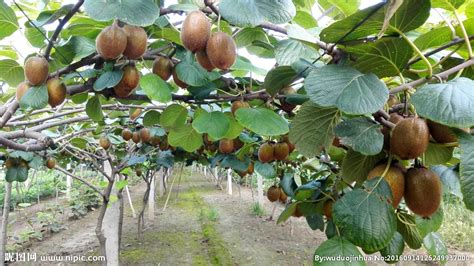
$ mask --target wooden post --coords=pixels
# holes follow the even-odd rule
[[[133,204],[129,190],[128,185],[126,185],[125,188],[125,192],[126,192],[129,204],[132,211],[132,216],[135,220],[136,216],[136,212],[134,208]]]
[[[207,177],[207,167],[205,167],[204,170],[204,176]]]
[[[257,198],[258,202],[262,207],[263,205],[263,177],[259,174],[257,172]]]
[[[165,175],[166,171],[162,169],[159,170],[163,172],[163,174],[161,175],[159,175],[158,182],[158,195],[159,197],[163,197],[164,195],[164,189]]]
[[[66,176],[66,197],[69,202],[71,199],[71,195],[72,183],[73,181],[71,176],[67,175]]]
[[[228,194],[231,195],[232,195],[232,171],[233,170],[229,169],[227,171],[227,184]]]
[[[107,265],[119,265],[119,233],[120,211],[120,203],[117,197],[112,197],[113,200],[109,202],[105,214],[102,224],[104,235],[106,242],[105,249],[106,251]],[[112,175],[112,167],[108,161],[104,161],[104,170],[109,176]],[[117,196],[117,191],[114,185],[110,196]],[[113,177],[115,180],[116,176]]]
[[[154,176],[151,177],[150,190],[148,200],[148,219],[151,223],[154,219],[155,215],[155,178],[162,179],[161,173],[162,171],[161,170],[156,172],[155,172]]]
[[[216,180],[215,179],[217,185],[219,182],[219,176],[217,167],[215,167],[214,170],[214,176]]]

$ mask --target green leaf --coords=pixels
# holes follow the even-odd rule
[[[10,86],[15,87],[25,80],[24,71],[23,67],[18,64],[17,61],[10,59],[6,59],[4,60],[0,60],[0,78],[10,85]]]
[[[70,141],[70,143],[71,145],[80,149],[86,149],[88,144],[88,141],[86,139],[77,137],[79,138],[72,138]]]
[[[397,227],[397,231],[403,236],[404,240],[411,249],[418,249],[421,247],[422,243],[422,238],[419,232],[417,226],[416,228],[415,218],[414,216],[407,213],[400,212],[399,214],[398,212]]]
[[[47,88],[45,84],[38,86],[29,88],[27,91],[20,100],[19,104],[21,108],[25,109],[29,108],[34,109],[41,109],[45,107],[48,103],[49,95],[48,97],[48,92]]]
[[[13,167],[9,169],[8,168],[5,174],[5,180],[8,182],[18,181],[19,182],[25,182],[28,177],[28,168],[26,167]]]
[[[440,234],[435,232],[432,232],[425,236],[423,240],[423,244],[429,255],[436,260],[440,258],[445,258],[440,261],[445,262],[446,260],[446,256],[448,255],[448,251],[446,246],[444,243],[442,238]]]
[[[428,234],[432,232],[436,232],[441,226],[443,221],[443,217],[444,213],[442,208],[439,208],[433,215],[428,218],[424,218],[418,215],[415,217],[416,225],[421,236],[424,237],[428,235]]]
[[[315,49],[308,46],[299,41],[290,39],[280,41],[275,48],[275,54],[276,60],[279,65],[290,65],[302,58],[309,60],[313,60],[318,57],[318,53]]]
[[[459,132],[459,141],[461,150],[462,150],[460,167],[461,183],[461,191],[463,195],[463,200],[465,204],[467,209],[474,211],[474,136],[471,135],[464,132]]]
[[[0,1],[0,40],[11,35],[18,29],[19,29],[19,25],[14,10],[7,5],[4,1]]]
[[[111,88],[118,84],[121,80],[123,76],[123,71],[119,69],[117,70],[107,71],[101,75],[100,76],[94,83],[93,88],[96,91],[101,91],[107,88]]]
[[[267,92],[271,95],[275,95],[283,88],[288,86],[298,77],[296,71],[290,66],[280,66],[274,69],[273,69],[266,75],[263,86]]]
[[[185,151],[190,152],[196,151],[198,149],[203,145],[203,141],[202,137],[199,133],[195,131],[191,125],[180,125],[173,129],[169,132],[168,141],[170,145],[183,148]]]
[[[256,172],[262,176],[267,179],[271,179],[275,177],[276,175],[276,171],[272,164],[266,163],[262,163],[258,161],[256,161],[254,166],[255,172]]]
[[[229,121],[229,129],[226,133],[224,137],[225,138],[230,139],[234,139],[238,137],[240,135],[244,128],[241,124],[237,122],[237,121],[232,114],[233,113],[225,113]]]
[[[360,4],[360,0],[319,0],[318,2],[324,9],[328,9],[332,7],[334,7],[345,16],[348,16],[352,14],[357,11]]]
[[[382,108],[388,99],[388,90],[385,84],[378,79],[374,74],[363,74],[351,67],[342,67],[334,65],[328,65],[312,71],[305,80],[304,84],[311,101],[321,106],[330,107],[338,107],[340,110],[349,114],[366,114],[373,113]]]
[[[309,12],[305,11],[297,11],[293,21],[304,28],[308,29],[309,28],[313,28],[318,26],[317,22],[315,19]]]
[[[98,21],[109,21],[113,19],[117,19],[128,24],[139,26],[147,26],[153,24],[160,14],[159,6],[152,0],[142,0],[138,1],[134,0],[107,0],[103,1],[91,0],[85,0],[84,4],[84,8],[87,14],[92,18]]]
[[[333,130],[339,120],[340,115],[337,109],[335,108],[320,107],[311,102],[305,102],[296,115],[291,124],[289,135],[291,142],[295,144],[299,152],[305,156],[311,157],[320,153],[323,148],[329,148],[333,140],[334,136]]]
[[[302,201],[307,199],[311,197],[315,191],[321,189],[322,184],[320,180],[314,180],[298,187],[295,191],[294,194],[294,199],[298,201]]]
[[[235,114],[236,120],[242,125],[248,129],[258,134],[266,136],[279,136],[288,133],[289,128],[287,122],[280,116],[271,110],[264,108],[239,108]]]
[[[384,138],[381,132],[381,127],[380,125],[365,117],[352,118],[354,119],[347,120],[341,123],[336,127],[334,131],[337,136],[341,138],[342,143],[352,148],[353,150],[365,155],[375,155],[381,152],[383,147],[383,142]]]
[[[32,23],[38,27],[39,27],[52,23],[56,21],[61,17],[65,15],[72,9],[74,5],[73,4],[70,4],[62,6],[58,9],[54,10],[47,10],[43,11],[40,13],[35,21]]]
[[[152,110],[146,113],[143,118],[143,125],[146,127],[150,127],[160,123],[160,119],[161,115],[158,111]]]
[[[374,42],[370,42],[353,46],[348,46],[344,49],[352,55],[349,56],[355,60],[350,62],[352,66],[363,73],[372,73],[378,76],[379,78],[395,76],[402,72],[413,54],[413,50],[409,44],[404,40],[400,38],[383,38]]]
[[[187,115],[188,113],[186,108],[182,106],[177,104],[173,104],[166,108],[163,112],[160,119],[161,125],[162,126],[167,129],[168,129],[186,124]]]
[[[292,216],[296,209],[297,205],[300,202],[293,202],[285,208],[285,209],[280,215],[277,221],[277,224],[279,224],[283,223],[289,219]]]
[[[116,182],[115,185],[116,189],[119,190],[120,190],[124,188],[128,185],[128,180],[120,180]]]
[[[445,27],[435,28],[419,36],[414,42],[415,45],[422,51],[423,51],[429,48],[436,47],[440,46],[449,42],[452,40],[452,33],[449,27],[447,26]]]
[[[426,166],[439,165],[443,164],[447,162],[451,159],[453,155],[454,147],[447,147],[444,145],[430,142],[427,149],[424,154],[424,163]]]
[[[192,124],[193,128],[199,133],[207,133],[213,140],[218,140],[224,137],[230,128],[230,122],[228,117],[222,112],[216,111],[209,113],[205,111],[195,119]]]
[[[399,232],[395,232],[395,233],[392,239],[387,246],[380,250],[380,254],[384,257],[384,261],[388,263],[393,263],[398,262],[398,256],[399,256],[403,254],[404,246],[405,246],[404,242],[403,237]]]
[[[349,241],[342,237],[336,236],[323,242],[315,251],[313,259],[313,265],[334,266],[353,266],[351,265],[361,266],[365,265],[364,260],[355,260],[353,261],[337,259],[340,258],[356,258],[362,255],[356,246]]]
[[[69,64],[74,60],[81,59],[92,54],[96,52],[96,48],[94,40],[81,36],[72,36],[65,44],[60,46],[56,47],[56,52],[52,55],[56,58],[63,64]]]
[[[39,31],[37,28],[33,27],[28,23],[25,23],[25,35],[26,39],[30,42],[30,44],[37,48],[40,48],[45,45],[45,39],[44,35],[46,35],[46,31],[43,28],[39,27]]]
[[[191,86],[203,86],[207,84],[211,81],[216,79],[221,76],[216,72],[209,72],[202,68],[196,61],[184,60],[176,65],[176,72],[180,80]]]
[[[325,230],[324,229],[324,221],[323,216],[317,213],[316,214],[310,215],[305,217],[309,227],[313,230],[317,230],[318,229],[321,231]]]
[[[404,0],[401,5],[390,20],[389,26],[384,35],[392,35],[397,33],[397,31],[408,32],[421,26],[428,18],[430,14],[430,0]],[[380,7],[380,4],[378,4],[361,10],[346,18],[338,21],[332,24],[321,32],[320,37],[323,42],[335,43],[349,32],[354,27],[366,18],[376,9]],[[354,31],[344,38],[344,41],[349,41],[376,34],[381,30],[383,23],[386,9],[390,5],[386,5],[377,11],[359,27],[354,30]]]
[[[292,197],[294,196],[294,192],[297,188],[297,185],[294,179],[294,173],[290,172],[285,172],[280,182],[280,186],[287,196]]]
[[[98,122],[103,121],[104,117],[102,110],[102,107],[99,96],[97,95],[89,99],[86,105],[86,114],[94,121]]]
[[[261,76],[265,76],[267,73],[266,69],[260,68],[251,62],[247,58],[240,56],[238,56],[236,62],[232,65],[230,69],[234,71],[245,71],[254,73]]]
[[[368,174],[375,166],[384,156],[383,153],[377,155],[371,156],[366,156],[350,149],[347,153],[342,163],[342,175],[345,180],[350,183],[356,181],[359,185],[366,180]]]
[[[453,11],[459,8],[465,1],[466,0],[432,0],[432,7],[435,8],[442,8],[451,11]]]
[[[412,102],[420,116],[451,127],[465,128],[474,126],[474,110],[473,106],[474,100],[474,81],[467,78],[462,78],[462,77],[440,84],[428,84],[417,90],[412,97]]]
[[[171,89],[168,83],[162,80],[157,74],[150,73],[143,76],[140,80],[140,86],[149,98],[153,100],[158,102],[165,103],[170,102],[172,99]]]
[[[437,174],[440,178],[443,186],[443,194],[446,195],[453,195],[461,199],[463,198],[461,191],[460,179],[458,173],[451,168],[443,165],[436,165],[438,166],[431,167],[431,170]]]

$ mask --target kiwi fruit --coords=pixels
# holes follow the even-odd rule
[[[198,63],[205,69],[210,72],[214,70],[215,68],[210,61],[205,51],[198,51],[195,56]]]
[[[274,159],[274,149],[273,145],[267,142],[263,144],[259,147],[258,154],[259,161],[263,163],[267,163],[273,161]]]
[[[8,169],[15,167],[17,164],[16,160],[12,158],[8,158],[5,162],[5,168]]]
[[[191,11],[186,17],[182,25],[180,37],[184,47],[193,53],[200,51],[206,50],[206,45],[210,37],[211,29],[211,24],[205,14],[200,11]]]
[[[19,101],[31,86],[28,81],[24,81],[19,84],[16,91],[16,100]]]
[[[54,169],[56,165],[56,160],[53,158],[48,158],[46,162],[46,164],[47,168],[52,169]]]
[[[144,54],[146,50],[147,46],[147,34],[143,28],[136,26],[126,25],[122,28],[127,37],[127,41],[125,50],[123,51],[123,55],[129,59],[134,60],[141,58]]]
[[[110,140],[108,140],[110,139],[104,136],[102,136],[99,140],[99,144],[103,149],[108,150],[110,148],[111,144]]]
[[[328,221],[330,219],[332,219],[332,209],[334,202],[334,201],[330,199],[326,201],[325,201],[323,205],[323,214],[327,217]]]
[[[210,61],[212,65],[219,69],[224,70],[228,70],[235,62],[237,57],[236,46],[235,42],[230,36],[223,32],[215,32],[211,37],[207,43],[206,52]]]
[[[288,158],[289,152],[289,147],[287,143],[285,142],[281,142],[273,145],[274,152],[274,156],[273,154],[275,160],[284,160]]]
[[[289,153],[293,152],[295,149],[295,145],[292,143],[291,142],[289,139],[288,135],[286,135],[283,137],[283,141],[286,142],[289,148]]]
[[[99,55],[105,60],[114,60],[118,58],[122,55],[126,48],[127,44],[127,35],[124,30],[117,25],[115,22],[114,24],[103,29],[99,34],[96,39],[96,48]]]
[[[219,152],[223,154],[229,154],[233,152],[234,148],[234,141],[230,139],[221,139],[219,142]]]
[[[132,133],[132,141],[137,144],[140,142],[140,133],[136,131]]]
[[[429,129],[426,121],[420,118],[406,118],[398,123],[394,128],[391,135],[390,142],[390,149],[391,153],[396,155],[403,160],[414,159],[423,154],[426,150],[428,146],[429,142]]]
[[[280,100],[281,108],[284,112],[291,113],[296,107],[296,105],[292,104],[287,102],[285,98],[281,98]],[[296,90],[292,87],[284,87],[286,88],[282,88],[279,93],[282,95],[286,95],[295,94],[296,92]]]
[[[236,151],[243,147],[244,145],[244,144],[238,137],[234,139],[233,140],[234,150]]]
[[[244,101],[238,100],[233,102],[232,101],[231,110],[232,114],[235,115],[236,111],[241,108],[250,108],[250,107],[249,103]]]
[[[407,206],[413,213],[423,217],[429,217],[436,212],[440,205],[442,196],[442,187],[440,179],[438,175],[432,171],[421,166],[420,168],[411,168],[407,171],[405,187],[405,195],[404,195]]]
[[[36,86],[42,84],[47,80],[49,71],[49,64],[47,60],[43,57],[37,56],[32,56],[34,57],[29,57],[26,61],[24,67],[24,72],[26,79],[31,85]]]
[[[168,58],[167,57],[157,56],[153,62],[152,71],[155,74],[159,76],[162,80],[167,81],[171,76],[173,72],[173,65],[172,61]]]
[[[387,182],[391,189],[393,198],[392,202],[392,206],[396,209],[401,201],[404,194],[405,188],[405,177],[404,173],[401,168],[401,166],[391,165],[388,170],[384,177],[385,181]],[[368,180],[381,176],[385,170],[388,164],[381,164],[372,169],[369,173],[367,177]]]
[[[121,81],[114,87],[114,91],[117,96],[121,97],[125,97],[129,96],[138,85],[140,80],[140,73],[136,67],[131,65],[128,65],[123,68],[123,75]]]
[[[384,137],[384,141],[383,148],[388,151],[390,150],[390,135],[391,129],[385,126],[383,127],[382,127],[381,131]],[[396,125],[397,124],[405,118],[397,113],[391,113],[389,118],[388,121]]]
[[[151,138],[150,130],[147,128],[142,128],[140,131],[140,138],[143,143],[148,142]]]
[[[252,174],[254,173],[254,163],[252,162],[251,161],[246,171],[247,173],[251,175]]]
[[[156,136],[152,136],[149,142],[150,142],[151,145],[155,146],[159,146],[161,140],[160,137]]]
[[[280,196],[280,188],[275,186],[271,186],[268,190],[267,193],[267,197],[270,202],[274,202],[278,200],[279,200]]]
[[[128,129],[123,129],[121,133],[122,138],[126,141],[128,141],[132,138],[132,134],[134,134]]]
[[[142,114],[142,109],[140,108],[136,108],[130,115],[130,119],[132,120],[136,120],[139,116],[140,118],[141,112]]]
[[[163,151],[168,150],[170,146],[169,145],[167,139],[165,139],[159,143],[159,149]]]
[[[47,84],[48,96],[48,102],[51,107],[55,107],[63,103],[66,97],[67,90],[66,87],[62,81],[58,78],[53,78],[49,80],[48,80],[46,86]]]
[[[450,128],[450,127],[440,124],[430,120],[427,120],[429,131],[434,140],[439,143],[448,143],[457,142],[458,140],[457,136],[454,133]]]
[[[294,217],[299,218],[303,216],[304,215],[300,208],[300,205],[298,205],[300,204],[296,205],[294,213],[291,215]]]
[[[280,194],[279,201],[283,203],[287,203],[286,202],[288,198],[288,197],[280,187]]]
[[[188,87],[188,84],[187,84],[181,80],[179,78],[176,71],[176,66],[174,67],[172,72],[173,80],[177,86],[182,87],[180,88],[184,88],[183,89]]]
[[[139,168],[137,169],[136,170],[136,175],[140,177],[141,175],[142,177],[142,173],[143,174],[141,169]]]

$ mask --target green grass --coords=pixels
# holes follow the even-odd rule
[[[439,231],[448,246],[452,248],[460,250],[474,252],[474,217],[473,212],[466,209],[463,203],[457,200],[451,200],[449,201],[445,201],[443,206],[444,216],[443,223]]]
[[[258,202],[256,202],[251,205],[251,213],[252,215],[260,217],[264,215],[265,214],[265,210],[263,208]]]

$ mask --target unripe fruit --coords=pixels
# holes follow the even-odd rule
[[[136,175],[140,177],[141,175],[142,177],[142,170],[140,169],[136,169]]]
[[[219,149],[220,153],[227,154],[229,154],[233,152],[234,148],[234,144],[233,140],[229,139],[221,139],[219,142]]]
[[[55,107],[63,103],[66,97],[67,90],[66,87],[62,81],[58,78],[53,78],[47,81],[48,98],[48,102],[51,107]]]
[[[135,60],[141,58],[145,52],[147,47],[147,35],[144,29],[140,27],[128,25],[124,25],[123,30],[127,37],[127,42],[126,47],[123,53],[128,59]]]
[[[397,165],[391,165],[388,170],[383,179],[387,182],[391,189],[393,198],[392,202],[392,206],[396,209],[398,206],[404,194],[405,190],[405,177],[401,167]],[[385,170],[387,165],[385,164],[381,164],[372,169],[369,173],[367,179],[371,179],[376,178],[381,176]]]
[[[248,102],[237,100],[238,101],[234,101],[231,106],[231,111],[234,116],[235,114],[235,113],[238,109],[243,108],[250,108],[250,106]]]
[[[299,203],[298,206],[297,204],[294,212],[292,215],[294,217],[299,218],[303,216],[304,215],[300,208],[300,207]]]
[[[236,46],[235,42],[230,36],[223,32],[218,32],[213,34],[207,43],[206,52],[208,56],[209,60],[213,66],[222,70],[228,70],[235,62],[237,57]]]
[[[328,219],[332,219],[332,214],[333,200],[328,200],[324,202],[323,207],[323,213],[327,218]]]
[[[268,143],[265,143],[261,145],[258,151],[258,155],[259,161],[263,163],[267,163],[273,161],[274,159],[274,148],[272,144]]]
[[[173,65],[172,61],[168,58],[160,56],[156,57],[153,63],[152,69],[153,73],[159,76],[162,80],[166,81],[171,77],[173,70]]]
[[[56,160],[53,158],[48,158],[46,162],[46,164],[47,168],[52,169],[54,169],[56,165]]]
[[[234,150],[238,150],[244,146],[244,143],[238,138],[236,138],[233,140]]]
[[[279,200],[280,196],[280,188],[279,188],[275,186],[271,186],[268,190],[267,193],[267,197],[270,202],[274,202],[278,200]]]
[[[254,173],[254,164],[255,163],[251,162],[250,163],[247,170],[246,171],[247,173],[251,175],[252,174]]]
[[[132,134],[134,134],[128,129],[123,129],[121,134],[122,138],[126,141],[130,140],[132,138]]]
[[[294,144],[290,142],[288,135],[286,135],[283,137],[283,141],[286,142],[289,148],[289,153],[293,152],[295,150],[295,146]]]
[[[133,142],[137,144],[140,142],[140,133],[136,131],[134,133],[133,131],[132,138]]]
[[[274,156],[275,160],[284,160],[288,158],[289,152],[289,146],[284,142],[280,142],[282,143],[278,143],[274,144]]]
[[[391,135],[390,142],[390,146],[391,152],[399,157],[403,160],[414,159],[423,154],[426,150],[428,146],[429,142],[429,131],[428,127],[426,123],[423,119],[417,118],[406,118],[398,123],[393,130]]]
[[[127,45],[127,36],[123,29],[118,26],[115,22],[114,24],[103,29],[97,37],[96,40],[96,48],[99,55],[105,60],[114,60],[121,56],[125,50]]]
[[[283,203],[286,203],[288,197],[280,187],[280,194],[279,201]]]
[[[17,163],[15,159],[11,158],[8,158],[5,162],[5,168],[8,169],[9,169],[16,166]]]
[[[436,142],[441,143],[448,143],[457,142],[458,140],[457,136],[454,133],[449,127],[435,122],[430,120],[427,120],[427,122],[429,129],[431,135]]]
[[[200,11],[193,11],[188,14],[183,23],[180,36],[184,47],[193,53],[204,50],[206,49],[206,45],[209,39],[211,31],[211,25],[208,19],[205,14]]]
[[[423,217],[428,217],[437,211],[440,205],[442,194],[442,187],[440,179],[437,174],[425,168],[412,168],[407,171],[405,190],[405,201],[409,209],[414,212],[414,213]]]
[[[114,91],[117,96],[121,97],[125,97],[129,96],[138,85],[140,80],[140,73],[136,67],[134,66],[129,65],[123,68],[123,75],[121,81],[114,87]]]
[[[198,51],[195,56],[198,63],[205,69],[210,72],[215,68],[210,61],[208,57],[206,52],[204,51]]]
[[[140,131],[140,138],[143,143],[148,142],[151,138],[150,130],[147,128],[142,128]]]
[[[176,85],[182,88],[187,88],[188,86],[188,84],[187,84],[181,80],[179,78],[176,71],[176,65],[173,69],[172,73],[173,79]]]
[[[99,144],[103,149],[108,150],[110,148],[111,144],[110,140],[107,137],[103,136],[99,139]]]
[[[19,84],[16,91],[16,100],[19,101],[31,86],[30,85],[27,81],[24,81]]]
[[[24,72],[26,79],[31,85],[36,86],[44,83],[46,80],[48,76],[49,70],[49,64],[47,60],[43,57],[35,56],[28,58],[24,66]]]

